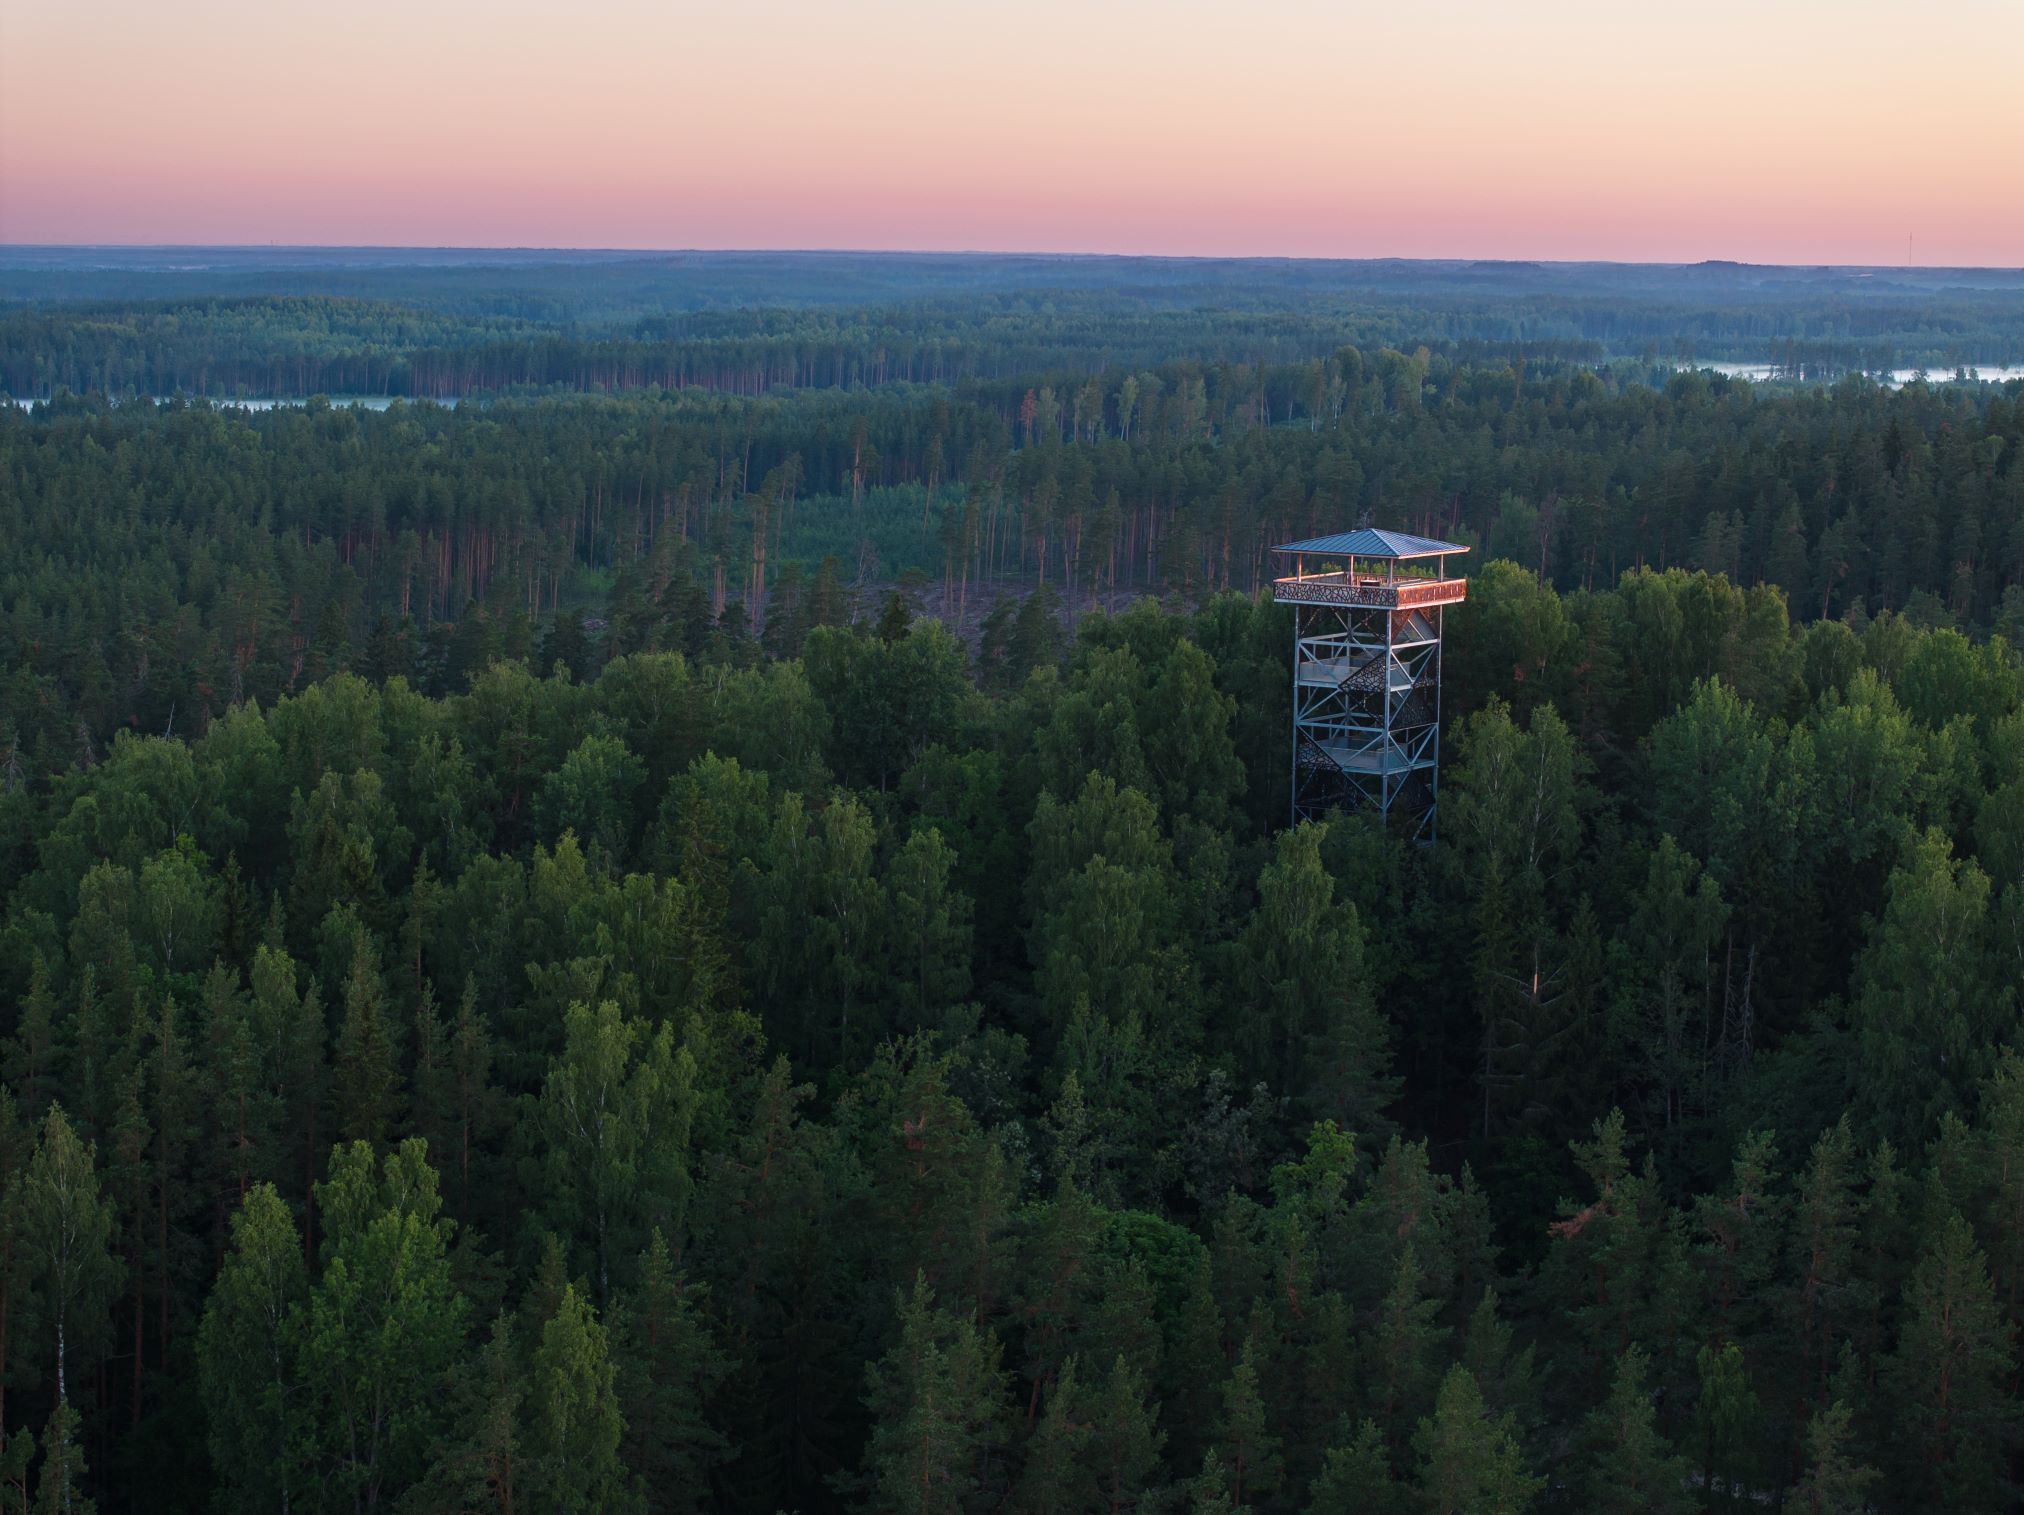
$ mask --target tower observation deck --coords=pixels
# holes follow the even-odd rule
[[[1442,610],[1465,599],[1466,578],[1448,576],[1447,559],[1469,550],[1461,544],[1366,528],[1277,546],[1272,550],[1292,572],[1273,581],[1274,598],[1294,608],[1292,820],[1321,819],[1333,810],[1372,809],[1414,840],[1433,839],[1438,785]]]

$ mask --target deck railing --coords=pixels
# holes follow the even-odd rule
[[[1466,579],[1407,577],[1388,579],[1382,576],[1339,572],[1289,576],[1273,580],[1274,596],[1279,602],[1409,609],[1456,603],[1465,599]]]

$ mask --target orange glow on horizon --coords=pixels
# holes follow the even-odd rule
[[[1661,13],[1594,0],[1523,6],[1468,0],[1420,15],[1352,0],[1268,0],[1242,9],[1181,0],[998,7],[905,0],[859,6],[756,0],[731,8],[632,0],[356,1],[313,7],[202,0],[185,7],[0,0],[0,241],[638,247],[834,247],[1315,256],[1429,256],[1903,263],[1910,232],[1919,264],[2024,264],[2024,141],[2015,75],[2024,59],[2024,7],[2011,0],[1952,0],[1927,13],[1869,0],[1792,0],[1776,8],[1719,0]]]

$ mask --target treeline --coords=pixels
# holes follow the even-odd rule
[[[696,388],[757,396],[783,389],[941,385],[1033,374],[1085,377],[1127,365],[1303,363],[1346,346],[1433,345],[1465,358],[1522,348],[1537,361],[1599,362],[1608,352],[1601,342],[1545,331],[1514,314],[1470,307],[1445,314],[1416,305],[1303,309],[1168,309],[1070,291],[879,308],[739,310],[649,316],[617,327],[458,317],[378,302],[309,298],[218,299],[189,305],[34,307],[0,317],[0,387],[19,397],[49,398],[61,393],[200,397],[345,395],[448,399],[521,390],[609,391]]]
[[[457,345],[495,343],[508,334],[530,342],[548,334],[547,325],[522,320],[439,313],[383,301],[318,297],[223,298],[149,306],[89,304],[20,309],[0,317],[0,390],[21,397],[74,393],[299,396],[320,393],[372,396],[413,394],[413,354]]]
[[[1885,614],[1793,624],[1780,591],[1672,569],[1563,595],[1518,564],[1490,563],[1449,621],[1450,735],[1439,842],[1415,848],[1355,816],[1285,832],[1286,613],[1247,595],[1084,617],[1070,645],[1041,599],[1002,609],[977,657],[895,596],[855,625],[826,574],[766,651],[718,617],[694,657],[552,623],[542,676],[480,648],[445,695],[343,672],[37,773],[17,754],[0,796],[0,1430],[0,1486],[15,1505],[54,1509],[1149,1511],[2007,1510],[2018,1496],[2018,1329],[2024,1317],[2024,665],[2011,648]]]
[[[720,625],[734,638],[791,622],[826,558],[836,585],[857,589],[913,574],[929,607],[969,637],[1002,588],[1046,586],[1073,612],[1123,595],[1257,590],[1275,573],[1268,547],[1369,517],[1474,543],[1566,589],[1609,587],[1629,568],[1685,566],[1780,588],[1800,618],[1896,612],[1978,633],[2024,630],[2024,411],[2014,391],[1844,384],[1783,394],[1704,375],[1675,376],[1658,390],[1636,379],[1351,347],[1301,366],[1170,365],[1115,376],[745,401],[691,392],[365,411],[320,406],[260,413],[76,399],[0,418],[0,730],[47,771],[103,748],[116,728],[193,733],[243,697],[263,704],[343,666],[407,672],[435,695],[459,690],[487,653],[532,656],[561,613],[608,621],[611,650],[702,649]]]
[[[958,383],[1048,372],[1082,377],[1170,363],[1281,365],[1314,361],[1344,346],[1426,348],[1454,355],[1522,349],[1536,358],[1597,362],[1611,356],[1673,361],[1718,357],[1776,362],[1789,374],[1819,379],[1926,364],[1938,371],[2015,363],[2024,352],[2024,304],[2013,290],[1938,290],[1910,302],[1837,293],[1694,304],[1690,290],[1631,288],[1589,295],[1458,284],[1411,295],[1247,282],[1194,288],[1017,288],[952,297],[709,310],[647,300],[618,318],[601,304],[599,276],[582,270],[582,287],[546,305],[506,286],[491,300],[407,304],[306,293],[221,295],[181,301],[27,305],[0,315],[0,391],[42,399],[61,393],[303,397],[314,393],[449,398],[526,388],[593,390],[700,387],[756,396],[780,389]]]

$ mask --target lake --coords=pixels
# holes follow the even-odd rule
[[[1779,374],[1776,364],[1707,361],[1692,364],[1692,368],[1760,382],[1778,379]],[[1880,377],[1879,381],[1897,388],[1911,382],[1923,372],[1930,383],[1956,382],[1954,370],[1934,367],[1930,369],[1900,368]],[[1970,365],[1966,371],[1969,380],[1997,383],[2024,378],[2024,365]]]

